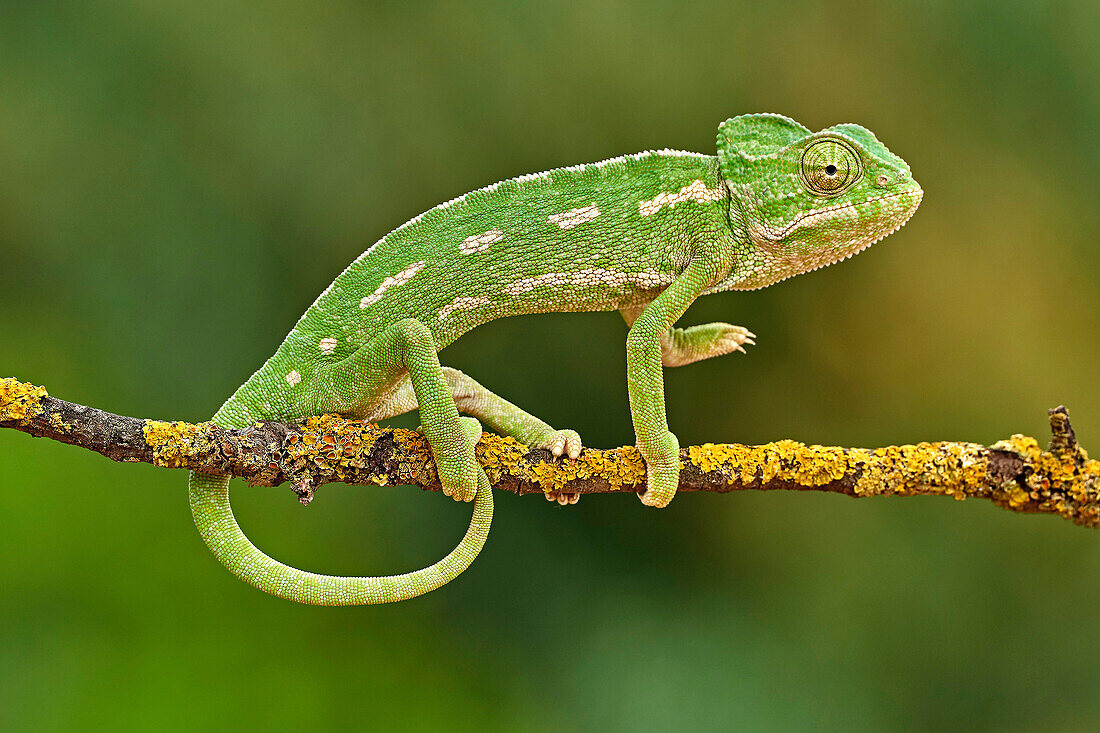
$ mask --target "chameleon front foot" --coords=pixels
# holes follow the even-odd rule
[[[667,506],[675,495],[679,484],[680,465],[678,440],[672,432],[666,432],[661,440],[654,446],[647,448],[639,445],[647,468],[647,490],[638,496],[644,505],[660,508]]]
[[[475,418],[469,417],[460,418],[461,433],[458,437],[462,440],[462,444],[458,449],[436,457],[436,465],[443,493],[457,501],[469,502],[474,499],[479,488],[488,488],[490,484],[486,474],[477,461],[475,455],[475,448],[482,435],[481,425]]]
[[[674,466],[650,464],[647,468],[647,490],[639,495],[640,501],[647,506],[658,508],[663,508],[667,506],[675,495],[679,481],[679,467],[678,463]]]
[[[721,322],[716,322],[690,327],[685,329],[675,328],[661,337],[662,364],[666,367],[676,367],[736,352],[746,353],[743,345],[755,345],[755,334],[744,327]]]

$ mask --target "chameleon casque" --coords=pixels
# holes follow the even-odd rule
[[[225,428],[331,412],[376,421],[419,408],[423,431],[432,451],[444,493],[475,504],[472,521],[458,547],[434,565],[399,576],[341,577],[304,572],[271,559],[252,544],[237,525],[229,502],[229,477],[190,475],[190,500],[195,522],[215,556],[233,573],[263,591],[295,601],[323,605],[373,604],[411,598],[443,585],[466,569],[482,548],[490,527],[494,503],[489,483],[473,454],[483,425],[529,445],[576,458],[582,447],[576,431],[556,430],[489,391],[465,374],[440,365],[437,352],[471,329],[494,318],[539,312],[620,310],[630,328],[626,341],[629,402],[638,445],[647,466],[647,490],[639,497],[647,506],[664,507],[676,493],[680,469],[678,441],[666,424],[662,369],[742,350],[754,335],[744,328],[720,322],[678,329],[673,325],[698,296],[724,291],[756,289],[850,257],[900,228],[916,210],[924,194],[905,163],[862,126],[843,123],[815,133],[781,115],[759,114],[730,118],[718,127],[717,156],[671,150],[650,151],[508,179],[445,202],[401,225],[364,252],[315,300],[275,353],[215,414],[212,421]]]

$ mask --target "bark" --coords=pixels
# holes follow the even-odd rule
[[[935,442],[870,449],[818,446],[783,440],[763,445],[707,444],[682,449],[680,491],[797,490],[827,491],[857,497],[896,495],[945,495],[957,499],[984,498],[1005,509],[1030,513],[1054,513],[1085,527],[1100,527],[1100,461],[1090,460],[1076,440],[1066,409],[1060,406],[1049,411],[1052,440],[1045,450],[1032,438],[1018,434],[989,446],[963,442]],[[122,416],[50,397],[45,389],[9,378],[0,380],[0,426],[93,450],[111,459],[241,477],[253,485],[277,486],[288,481],[304,504],[311,500],[317,487],[331,481],[359,485],[412,485],[428,490],[440,490],[430,450],[421,433],[325,415],[288,422],[263,422],[232,431],[209,423],[164,422]],[[569,497],[574,494],[642,491],[645,481],[645,464],[636,448],[584,449],[579,459],[555,458],[546,450],[531,450],[511,438],[485,433],[476,452],[496,490]]]

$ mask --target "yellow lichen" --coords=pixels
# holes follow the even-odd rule
[[[17,421],[24,425],[37,416],[42,412],[41,403],[42,399],[49,396],[45,388],[27,383],[23,383],[13,378],[0,378],[0,422]]]
[[[385,430],[373,424],[344,418],[334,414],[306,418],[301,424],[301,434],[290,434],[286,441],[289,468],[292,472],[306,469],[326,480],[344,481],[356,471],[366,468],[372,447],[378,439],[387,434],[391,436],[398,450],[399,463],[394,474],[374,474],[364,477],[369,481],[378,485],[414,483],[428,487],[438,484],[433,460],[424,437],[415,431],[397,429]]]
[[[708,473],[721,472],[730,484],[761,486],[778,479],[808,488],[823,487],[851,475],[857,477],[851,491],[855,496],[937,494],[961,500],[971,496],[990,498],[1001,506],[1024,511],[1055,511],[1082,525],[1100,525],[1100,462],[1090,459],[1077,447],[1067,447],[1058,452],[1044,451],[1035,439],[1017,435],[992,447],[1016,454],[1031,467],[1025,486],[1013,482],[1001,487],[990,480],[988,450],[977,444],[946,442],[893,446],[871,450],[835,448],[783,440],[758,446],[707,444],[686,448],[686,461]],[[300,433],[288,436],[286,447],[291,472],[307,470],[328,480],[355,479],[381,485],[410,483],[436,489],[439,485],[434,459],[424,435],[415,431],[382,428],[332,414],[304,419]],[[494,486],[508,479],[536,485],[545,492],[568,490],[571,481],[595,479],[608,483],[613,490],[635,490],[645,482],[645,462],[635,446],[606,450],[585,449],[577,459],[527,460],[528,448],[512,438],[483,433],[475,454]],[[179,465],[203,436],[200,425],[149,422],[146,429],[147,442],[156,447],[158,465]],[[387,473],[353,475],[356,470],[367,467],[374,443],[387,435],[396,447],[396,466]]]
[[[59,432],[68,433],[72,431],[72,425],[66,422],[56,413],[51,413],[49,416],[50,425]]]
[[[688,449],[688,457],[690,462],[706,472],[711,472],[723,467],[729,457],[727,453],[721,453],[716,449],[723,448],[727,448],[730,446],[717,446],[711,443],[706,443],[699,446],[690,446]]]
[[[996,499],[1015,509],[1023,508],[1027,511],[1055,511],[1078,524],[1092,526],[1100,525],[1100,462],[1089,458],[1083,448],[1056,440],[1051,450],[1042,450],[1035,439],[1021,435],[1013,436],[992,446],[995,449],[1014,453],[1032,467],[1023,482],[1025,486],[1014,484],[1006,488]]]
[[[793,460],[792,473],[795,481],[804,486],[821,486],[843,478],[848,471],[848,463],[844,449],[833,447],[825,447],[817,445],[807,447],[797,443],[799,450]]]
[[[1017,508],[1027,503],[1031,499],[1029,493],[1018,487],[1013,487],[1008,493],[1008,500],[1010,507]]]
[[[479,462],[483,467],[491,483],[496,484],[507,475],[514,475],[522,457],[526,454],[526,447],[514,439],[489,433],[484,433],[476,449],[476,456]]]
[[[1056,512],[1080,525],[1100,527],[1100,463],[1074,442],[1066,413],[1055,410],[1050,417],[1054,439],[1049,449],[1043,449],[1035,438],[1017,434],[988,448],[968,443],[942,442],[869,449],[842,449],[782,440],[759,446],[708,444],[686,448],[685,461],[706,473],[724,476],[728,484],[752,489],[773,483],[841,491],[855,496],[937,494],[960,500],[970,497],[988,498],[998,505],[1025,512]],[[285,440],[286,464],[278,462],[279,445],[270,445],[254,462],[270,480],[282,469],[301,487],[316,479],[389,484],[413,484],[439,489],[439,481],[431,449],[421,432],[384,428],[334,415],[305,418]],[[640,452],[632,446],[609,450],[585,449],[577,459],[529,460],[527,447],[508,437],[482,433],[475,455],[494,485],[519,481],[551,492],[571,489],[571,482],[592,480],[609,485],[612,490],[636,490],[645,480],[646,468]],[[145,421],[143,432],[156,466],[210,470],[212,466],[223,468],[214,438],[222,433],[211,423]],[[28,425],[42,417],[46,389],[9,378],[0,378],[0,422]],[[391,439],[396,447],[387,471],[365,475],[372,449],[381,438]],[[71,433],[74,428],[52,412],[48,418],[52,430]],[[997,453],[1011,453],[1023,463],[1008,470]],[[855,476],[854,484],[830,485]],[[999,471],[991,471],[992,460],[998,461]]]
[[[146,444],[152,448],[154,465],[171,468],[190,468],[201,467],[202,461],[195,458],[209,452],[212,446],[211,436],[214,429],[213,423],[208,422],[196,424],[181,422],[168,422],[147,420],[143,427],[143,434]]]
[[[688,460],[705,472],[723,471],[729,478],[729,483],[749,484],[755,481],[767,483],[781,476],[801,485],[810,487],[824,485],[843,478],[851,469],[848,453],[844,449],[819,446],[810,446],[791,440],[783,440],[759,446],[748,446],[737,444],[705,444],[688,448]]]

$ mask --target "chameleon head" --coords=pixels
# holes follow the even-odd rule
[[[843,260],[874,244],[903,226],[914,213],[924,195],[904,160],[890,152],[870,131],[856,124],[841,124],[813,133],[799,123],[778,114],[745,115],[727,120],[718,130],[718,152],[723,179],[730,192],[730,219],[738,238],[749,243],[749,251],[720,288],[753,289]]]

